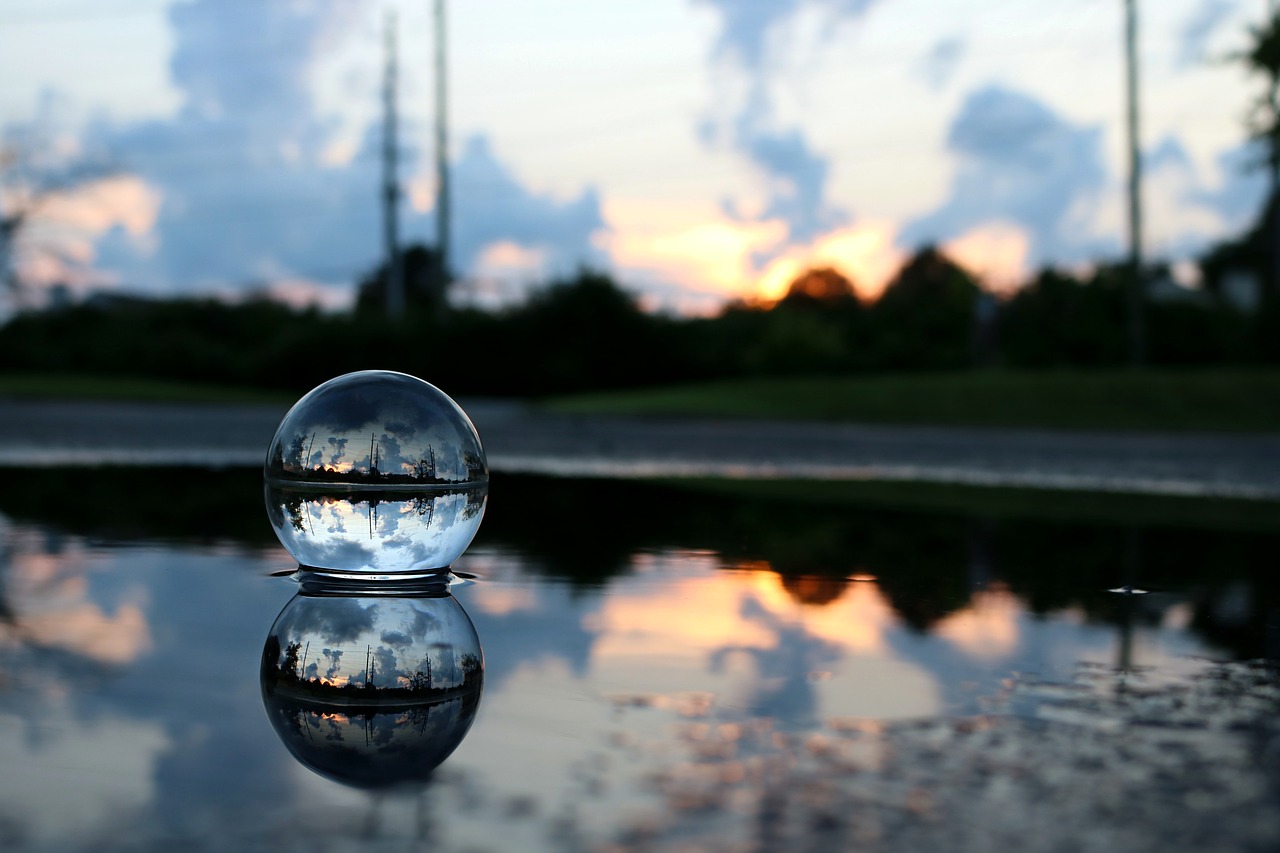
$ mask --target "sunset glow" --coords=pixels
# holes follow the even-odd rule
[[[700,578],[686,578],[639,590],[633,594],[607,599],[600,612],[594,616],[590,627],[598,635],[593,654],[602,660],[657,656],[670,659],[701,658],[722,649],[768,649],[776,647],[781,629],[794,629],[855,654],[882,653],[885,649],[885,633],[899,622],[879,588],[873,583],[848,584],[844,593],[826,606],[810,606],[796,600],[783,583],[783,578],[773,571],[743,568]]]
[[[872,301],[880,294],[906,258],[906,253],[894,245],[894,231],[887,223],[862,222],[823,236],[811,246],[792,248],[766,266],[756,282],[741,282],[741,290],[766,302],[775,302],[785,295],[789,284],[808,268],[832,267],[850,279],[858,296],[865,301]]]
[[[1008,293],[1024,282],[1030,273],[1029,264],[1030,242],[1024,230],[1010,223],[994,223],[977,227],[940,247],[950,258],[980,280],[988,289],[1001,293]]]
[[[636,203],[620,200],[606,205],[606,216],[612,230],[606,245],[615,262],[644,272],[649,276],[689,288],[705,290],[722,298],[748,297],[753,277],[751,255],[777,242],[786,232],[780,223],[745,223],[733,221],[713,210],[690,210],[674,204]]]
[[[16,637],[39,646],[67,651],[101,663],[126,665],[153,648],[150,627],[140,603],[126,601],[109,610],[92,601],[84,566],[73,549],[69,554],[58,556],[35,553],[20,553],[14,556],[9,576],[8,597],[21,616],[15,623]]]
[[[1010,654],[1017,647],[1020,637],[1018,620],[1022,604],[1006,589],[998,588],[975,593],[970,606],[945,618],[934,628],[937,635],[953,644],[972,657],[982,660],[994,659]]]
[[[41,286],[66,285],[78,290],[115,283],[117,277],[96,268],[98,241],[110,232],[119,231],[140,251],[146,252],[154,245],[151,236],[161,205],[161,194],[136,175],[119,175],[99,179],[66,191],[56,192],[46,196],[31,214],[32,229],[39,237],[24,244],[20,242],[14,261],[19,275],[25,280]]]

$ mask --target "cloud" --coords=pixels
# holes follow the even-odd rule
[[[328,679],[332,679],[341,667],[341,663],[344,651],[340,649],[335,649],[323,648],[322,655],[331,663],[325,670],[324,677]]]
[[[760,250],[786,239],[786,228],[779,222],[746,222],[734,220],[712,207],[669,207],[651,202],[611,198],[605,210],[615,230],[609,235],[608,248],[616,262],[628,270],[630,280],[642,280],[646,294],[660,298],[660,304],[695,313],[714,313],[726,299],[740,292],[742,284],[755,276],[751,258]]]
[[[762,271],[758,281],[755,295],[766,300],[782,299],[792,281],[807,269],[819,266],[831,266],[848,277],[861,298],[871,300],[877,297],[899,269],[904,259],[903,252],[893,244],[893,229],[890,223],[862,219],[853,225],[835,230],[806,245],[793,247],[779,254]]]
[[[769,40],[781,28],[807,10],[814,11],[836,21],[861,17],[877,0],[695,0],[703,5],[712,7],[720,17],[722,25],[714,50],[717,57],[732,57],[752,71],[759,71],[770,61]]]
[[[380,637],[380,641],[386,645],[400,650],[404,650],[413,644],[413,639],[408,635],[400,631],[384,631]]]
[[[116,160],[148,183],[164,199],[154,232],[155,254],[141,254],[116,241],[103,247],[102,262],[118,269],[126,285],[164,291],[228,283],[251,285],[282,278],[345,283],[374,262],[378,252],[376,132],[366,132],[361,153],[343,167],[326,166],[326,151],[337,131],[336,122],[317,116],[310,88],[313,71],[367,10],[370,4],[327,0],[281,4],[224,3],[200,0],[170,8],[174,45],[170,71],[184,103],[174,117],[120,126],[102,120],[89,128],[89,139],[114,153]]]
[[[958,37],[949,37],[937,41],[930,50],[918,63],[916,72],[933,91],[944,89],[954,76],[959,65],[966,53],[966,43]]]
[[[898,235],[898,245],[910,247],[939,242],[961,257],[961,262],[999,287],[1008,287],[1028,270],[1049,263],[1089,262],[1121,251],[1120,236],[1107,236],[1099,225],[1123,193],[1103,160],[1100,128],[1073,123],[1028,94],[991,85],[969,94],[949,128],[946,149],[958,160],[950,192],[940,207],[907,223]],[[1265,193],[1264,175],[1247,167],[1256,161],[1257,150],[1249,145],[1236,146],[1218,155],[1220,181],[1206,180],[1179,137],[1168,134],[1143,153],[1144,237],[1151,255],[1173,260],[1189,258],[1203,251],[1213,234],[1239,232],[1257,214]]]
[[[195,0],[170,9],[174,46],[170,70],[183,105],[173,117],[123,124],[100,119],[86,131],[92,144],[106,149],[160,201],[143,247],[136,235],[103,234],[97,260],[127,287],[164,292],[232,286],[261,290],[281,281],[291,283],[285,292],[299,300],[340,307],[354,280],[379,263],[383,253],[379,196],[381,128],[376,120],[354,135],[338,116],[320,114],[313,90],[317,71],[351,39],[372,35],[375,6],[370,0],[315,0],[262,4]],[[453,166],[455,209],[455,268],[465,275],[488,246],[503,242],[539,253],[550,271],[601,261],[592,241],[605,224],[593,188],[565,201],[527,189],[495,155],[487,137],[469,139]],[[435,233],[434,213],[406,203],[400,214],[406,242]],[[410,178],[428,170],[411,132],[400,139],[401,171],[407,188],[418,186]],[[378,57],[377,40],[366,37],[365,54]],[[366,95],[372,104],[380,94],[372,86]]]
[[[1029,233],[1029,262],[1087,260],[1117,250],[1115,238],[1096,237],[1089,225],[1110,180],[1103,158],[1101,127],[1074,124],[1029,95],[994,85],[970,93],[950,127],[945,145],[958,162],[948,197],[939,208],[906,224],[899,236],[899,244],[910,246],[947,241],[960,236],[985,223],[1017,223]]]
[[[1253,142],[1230,147],[1218,155],[1218,181],[1207,179],[1178,138],[1169,134],[1143,155],[1144,200],[1147,210],[1159,215],[1149,218],[1149,241],[1155,253],[1172,260],[1186,260],[1202,253],[1211,243],[1213,234],[1237,234],[1249,227],[1260,212],[1265,198],[1267,183],[1265,172],[1260,167],[1259,150]]]
[[[948,257],[967,270],[981,279],[987,288],[999,292],[1011,292],[1025,281],[1029,270],[1027,262],[1029,243],[1027,234],[1014,223],[989,222],[981,225],[943,244],[942,248]]]
[[[847,222],[847,214],[827,202],[825,198],[829,166],[828,159],[814,152],[802,132],[796,129],[775,130],[756,125],[758,113],[741,116],[734,137],[736,147],[771,178],[767,203],[758,218],[762,220],[780,219],[788,224],[790,238],[795,241],[808,241]]]
[[[1238,3],[1234,0],[1201,0],[1198,6],[1184,22],[1179,32],[1178,52],[1175,61],[1175,68],[1185,69],[1201,63],[1206,59],[1208,43],[1219,29],[1236,10]]]
[[[116,225],[132,236],[140,236],[147,233],[155,223],[160,200],[147,186],[131,175],[108,176],[67,192],[54,193],[40,209],[40,214],[65,226],[98,236]]]
[[[144,182],[132,175],[111,175],[47,194],[33,211],[15,246],[15,265],[21,280],[28,283],[51,285],[60,284],[83,285],[101,284],[105,279],[92,268],[99,257],[98,243],[106,237],[130,246],[133,251],[147,253],[151,244],[147,236],[156,222],[161,201],[159,195]]]
[[[1249,226],[1260,213],[1267,195],[1267,176],[1264,168],[1265,156],[1262,146],[1252,141],[1225,150],[1218,155],[1217,163],[1220,180],[1215,187],[1199,182],[1187,191],[1186,201],[1211,211],[1221,218],[1228,231],[1239,231]]]
[[[786,236],[774,250],[760,253],[755,259],[757,265],[766,263],[785,245],[811,241],[823,233],[847,223],[849,214],[827,200],[829,159],[814,149],[801,128],[780,126],[770,82],[778,62],[810,52],[788,42],[794,22],[804,13],[816,13],[834,23],[859,18],[874,4],[874,0],[698,0],[715,11],[721,26],[711,56],[714,65],[729,69],[746,87],[738,97],[721,96],[717,101],[727,105],[704,116],[698,131],[704,143],[725,146],[743,155],[765,177],[764,201],[758,213],[744,216],[735,200],[727,198],[723,209],[735,219],[760,222],[779,219],[787,225]]]
[[[335,598],[312,601],[304,599],[295,599],[295,605],[284,614],[276,626],[276,632],[285,642],[292,642],[305,635],[316,637],[330,647],[353,643],[373,628],[375,612],[373,607],[363,606],[358,599]],[[336,665],[337,660],[331,653],[325,652]]]
[[[595,236],[605,229],[600,200],[594,188],[586,188],[575,198],[563,200],[527,189],[494,154],[491,141],[486,135],[478,134],[468,138],[452,172],[454,196],[464,201],[457,206],[454,251],[459,263],[467,270],[481,260],[487,247],[504,245],[516,247],[543,264],[543,273],[558,274],[568,272],[578,265],[602,264],[603,256],[594,245]]]

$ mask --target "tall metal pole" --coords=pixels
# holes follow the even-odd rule
[[[1129,178],[1128,183],[1129,266],[1130,278],[1128,290],[1129,352],[1131,362],[1137,366],[1145,361],[1145,322],[1144,313],[1145,291],[1143,268],[1141,200],[1141,169],[1139,131],[1137,40],[1136,0],[1125,0],[1125,30],[1128,153]]]
[[[405,306],[404,279],[398,236],[398,210],[400,193],[397,165],[397,128],[396,105],[397,70],[396,47],[396,19],[393,11],[388,11],[385,20],[385,40],[386,62],[384,84],[383,183],[383,212],[387,277],[386,286],[386,307],[389,318],[398,319],[403,315]]]
[[[437,188],[436,203],[437,247],[442,272],[448,279],[450,260],[450,203],[447,158],[448,154],[447,139],[447,68],[445,14],[444,0],[434,0],[435,26],[435,104],[436,170]]]

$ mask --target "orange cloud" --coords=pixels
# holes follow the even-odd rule
[[[66,554],[55,556],[37,553],[16,554],[11,564],[10,596],[16,616],[14,629],[6,639],[10,642],[26,643],[41,647],[62,649],[92,660],[113,664],[129,663],[151,648],[151,636],[145,615],[138,604],[127,601],[110,614],[88,598],[89,585],[85,573],[87,566],[81,553],[71,548]]]
[[[546,261],[547,252],[543,249],[523,247],[511,241],[501,241],[486,247],[478,258],[474,274],[480,277],[504,277],[519,276],[530,277],[540,274]]]
[[[88,603],[78,605],[26,618],[21,623],[30,639],[42,647],[64,649],[103,663],[121,664],[131,662],[151,647],[148,623],[140,608],[132,604],[121,605],[114,614],[108,615],[95,605]]]
[[[618,266],[648,273],[680,286],[726,299],[748,295],[755,276],[752,270],[751,255],[782,239],[786,231],[782,223],[747,223],[730,220],[714,209],[696,209],[669,205],[612,200],[605,203],[604,213],[611,230],[603,246]]]
[[[790,282],[807,269],[823,266],[834,268],[850,279],[860,297],[870,301],[878,296],[900,267],[905,257],[904,253],[894,245],[895,230],[888,222],[862,221],[822,236],[810,246],[791,248],[768,265],[754,287],[753,295],[767,301],[775,301],[783,297]]]
[[[753,222],[732,219],[713,208],[612,200],[606,203],[605,212],[611,231],[603,247],[619,267],[647,273],[668,282],[719,299],[748,298],[772,301],[782,297],[789,283],[804,270],[816,266],[832,266],[850,278],[862,298],[875,299],[900,266],[905,254],[894,245],[895,228],[888,222],[866,220],[824,235],[807,246],[788,247],[761,271],[755,266],[754,255],[774,251],[786,237],[786,225],[780,221]]]
[[[149,233],[156,221],[160,204],[160,195],[140,178],[130,175],[121,175],[102,179],[70,191],[54,195],[40,209],[40,219],[97,237],[117,225],[136,237]]]
[[[850,584],[845,595],[823,607],[812,607],[796,601],[775,572],[758,569],[717,572],[709,575],[682,579],[608,598],[600,612],[593,617],[590,627],[598,634],[593,654],[602,658],[702,658],[716,650],[728,647],[768,649],[777,646],[779,625],[800,625],[807,633],[853,653],[880,652],[886,647],[884,633],[899,621],[877,585],[869,583]]]
[[[90,268],[96,256],[95,240],[113,228],[120,227],[140,245],[145,246],[158,217],[161,200],[160,195],[140,178],[130,175],[119,175],[106,178],[48,197],[32,216],[42,227],[43,240],[32,250],[19,258],[19,273],[23,280],[42,285],[65,284],[80,287],[104,283],[104,277]]]
[[[1021,608],[1016,598],[1006,589],[993,589],[973,595],[970,606],[945,618],[935,628],[936,635],[952,643],[974,658],[990,659],[1008,655],[1016,648],[1019,637],[1018,617]]]
[[[348,309],[353,305],[355,295],[352,289],[348,287],[340,288],[330,287],[323,284],[305,279],[278,279],[267,286],[266,291],[271,298],[300,309],[315,307],[324,311],[339,311]]]
[[[495,616],[502,616],[524,611],[536,610],[538,602],[534,589],[529,586],[504,586],[493,584],[480,586],[477,593],[468,600],[478,611]]]
[[[943,245],[942,249],[950,258],[980,279],[987,288],[997,292],[1010,292],[1024,282],[1028,273],[1029,238],[1025,230],[1013,224],[997,222],[982,225]]]

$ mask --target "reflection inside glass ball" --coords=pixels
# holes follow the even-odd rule
[[[279,540],[303,568],[341,572],[393,574],[439,570],[451,565],[467,548],[481,524],[488,492],[484,485],[469,489],[393,490],[366,490],[332,493],[283,487],[268,482],[265,490],[268,515]]]
[[[463,552],[477,531],[483,514],[488,478],[487,462],[477,432],[461,408],[439,389],[415,377],[389,371],[361,371],[332,379],[305,395],[284,417],[269,448],[264,471],[268,514],[281,542],[304,568],[357,573],[402,573],[445,569]]]
[[[263,651],[261,679],[264,704],[278,736],[297,760],[314,771],[338,782],[364,788],[385,787],[422,781],[455,750],[471,726],[479,706],[484,668],[481,644],[469,618],[442,582],[434,589],[408,596],[352,595],[303,591],[288,603],[272,627]]]

